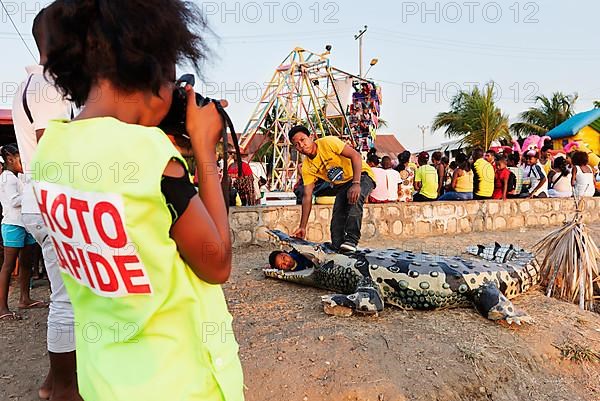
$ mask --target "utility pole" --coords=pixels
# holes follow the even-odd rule
[[[429,129],[430,127],[431,126],[422,125],[418,125],[418,128],[421,130],[422,134],[422,151],[426,150],[425,149],[425,131]]]
[[[354,36],[355,40],[359,40],[359,77],[363,79],[363,61],[362,63],[363,57],[363,35],[367,32],[368,26],[366,25],[365,24],[364,29],[360,30],[358,34]]]

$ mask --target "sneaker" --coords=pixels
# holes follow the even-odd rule
[[[349,253],[356,252],[357,250],[356,244],[355,246],[354,244],[347,242],[345,242],[340,246],[339,251],[342,253]]]

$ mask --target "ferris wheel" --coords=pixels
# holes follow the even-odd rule
[[[299,156],[289,141],[287,134],[292,127],[299,124],[307,126],[316,138],[327,136],[337,136],[353,147],[360,150],[372,138],[377,127],[381,97],[379,88],[372,82],[331,66],[329,58],[330,50],[328,46],[326,52],[319,54],[298,47],[291,52],[276,69],[271,79],[266,86],[260,99],[240,138],[240,147],[251,157],[263,146],[269,143],[273,144],[272,161],[271,189],[279,191],[290,191],[297,180]]]

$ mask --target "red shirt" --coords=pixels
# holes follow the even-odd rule
[[[253,173],[250,166],[247,162],[242,162],[242,176],[251,176],[254,174]],[[237,162],[233,162],[228,168],[228,174],[233,177],[233,176],[237,176],[238,171],[238,167]]]
[[[509,168],[505,168],[501,169],[496,169],[494,183],[494,191],[491,199],[503,199],[504,183],[505,180],[508,180],[510,173]]]

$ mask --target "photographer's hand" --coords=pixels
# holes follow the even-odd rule
[[[186,129],[194,143],[194,136],[197,144],[205,145],[211,149],[213,153],[216,145],[222,137],[223,122],[221,117],[217,110],[216,106],[212,102],[203,107],[197,106],[195,94],[193,87],[188,84],[185,88],[188,98],[188,102],[186,120]],[[221,99],[221,104],[224,108],[228,106],[227,101]]]
[[[177,244],[180,253],[198,277],[209,283],[216,284],[224,283],[229,277],[231,270],[231,260],[232,256],[230,232],[228,217],[219,177],[219,171],[216,161],[215,146],[222,136],[223,122],[215,104],[211,103],[203,107],[197,106],[193,88],[189,84],[186,88],[188,99],[186,128],[191,140],[194,155],[198,168],[198,174],[199,198],[194,198],[184,213],[173,227],[171,233]],[[223,108],[228,104],[222,101]]]

